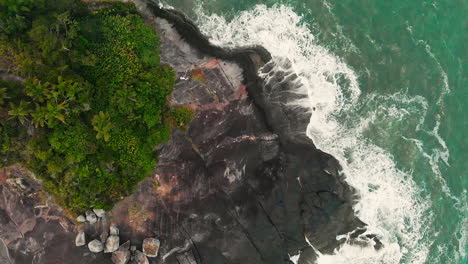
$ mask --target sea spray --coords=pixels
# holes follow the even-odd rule
[[[346,118],[350,116],[371,99],[361,95],[357,76],[345,63],[315,42],[315,38],[292,8],[280,5],[269,8],[259,4],[253,10],[242,12],[229,22],[219,15],[206,15],[201,7],[197,10],[198,18],[197,22],[205,34],[210,37],[213,43],[227,47],[258,44],[262,45],[272,53],[275,63],[280,65],[286,57],[291,63],[292,70],[298,75],[302,85],[296,92],[303,94],[304,100],[286,103],[303,106],[304,110],[312,113],[307,133],[318,147],[339,159],[347,176],[347,181],[358,190],[360,198],[355,210],[359,217],[369,225],[369,232],[376,234],[386,246],[377,252],[371,247],[362,247],[346,244],[333,255],[320,255],[319,263],[415,263],[423,263],[427,257],[430,243],[424,239],[433,218],[429,210],[430,203],[422,197],[409,172],[399,169],[396,165],[391,154],[365,137],[368,126],[377,120],[375,114],[360,118],[354,122],[346,122]],[[395,97],[396,103],[387,109],[389,114],[377,118],[394,118],[398,120],[404,119],[406,115],[420,111],[424,112],[424,100],[414,98],[404,95],[388,95]],[[415,102],[415,112],[401,100]]]

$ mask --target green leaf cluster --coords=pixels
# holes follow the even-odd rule
[[[118,3],[93,4],[93,12],[79,0],[0,0],[0,70],[4,69],[25,79],[24,83],[0,80],[0,167],[19,162],[26,166],[42,179],[47,189],[56,196],[57,201],[72,212],[78,213],[91,207],[108,209],[117,201],[130,193],[137,183],[152,171],[157,161],[157,154],[154,150],[157,145],[169,139],[172,125],[184,129],[191,117],[191,110],[168,107],[167,99],[172,91],[175,77],[172,68],[159,64],[159,37],[136,12],[135,6]],[[12,19],[16,21],[14,27],[9,24]]]

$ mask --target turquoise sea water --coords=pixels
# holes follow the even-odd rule
[[[305,112],[316,106],[307,132],[317,146],[336,156],[343,164],[349,183],[359,190],[360,200],[355,209],[358,214],[383,241],[386,247],[377,253],[370,249],[346,245],[331,256],[321,256],[318,263],[468,263],[467,231],[468,227],[467,212],[468,167],[466,162],[468,93],[466,74],[468,52],[466,43],[468,2],[461,0],[438,1],[408,0],[371,1],[367,0],[210,0],[196,1],[188,0],[165,0],[167,4],[180,9],[187,13],[216,44],[227,46],[261,44],[271,52],[279,65],[286,58],[292,62],[291,70],[301,76],[302,88],[296,92],[304,93],[304,100],[290,103],[300,105]]]

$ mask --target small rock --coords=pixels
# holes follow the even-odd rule
[[[115,235],[112,235],[107,238],[107,239],[104,251],[104,253],[108,253],[116,251],[119,247],[119,237]]]
[[[77,222],[82,222],[80,223],[86,222],[86,220],[85,216],[81,215],[79,215],[76,219]]]
[[[80,231],[77,235],[75,241],[75,243],[77,247],[82,246],[84,246],[86,243],[85,237],[85,233],[82,231]]]
[[[130,250],[133,252],[136,251],[136,246],[131,246]]]
[[[96,215],[96,216],[101,218],[104,217],[106,212],[104,211],[106,210],[100,209],[93,209],[93,211]]]
[[[96,240],[91,241],[88,245],[89,250],[94,253],[97,253],[102,251],[103,249],[103,245],[99,240],[95,239]]]
[[[111,225],[110,228],[110,235],[117,235],[115,236],[119,235],[119,230],[115,225]]]
[[[143,254],[149,257],[157,257],[160,245],[160,241],[158,239],[154,238],[145,238],[143,242]]]
[[[91,211],[87,211],[86,214],[86,220],[91,224],[93,224],[97,222],[97,218],[95,214]]]
[[[136,249],[134,257],[132,264],[149,264],[148,258],[140,251]]]
[[[112,255],[111,260],[112,260],[114,264],[126,264],[129,262],[130,258],[130,250],[129,252],[130,245],[130,241],[128,241],[126,242],[120,246],[118,250],[112,253]]]

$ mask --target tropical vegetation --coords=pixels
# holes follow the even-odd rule
[[[120,3],[94,3],[92,7],[78,0],[0,0],[0,72],[20,77],[21,81],[0,79],[0,168],[17,162],[28,168],[43,181],[46,189],[55,196],[57,201],[71,212],[76,213],[92,207],[108,209],[116,202],[131,192],[137,183],[152,171],[157,161],[156,146],[169,139],[172,125],[184,129],[191,116],[191,110],[184,108],[170,108],[167,101],[174,85],[174,72],[170,67],[159,64],[159,37],[144,21],[133,6]]]

